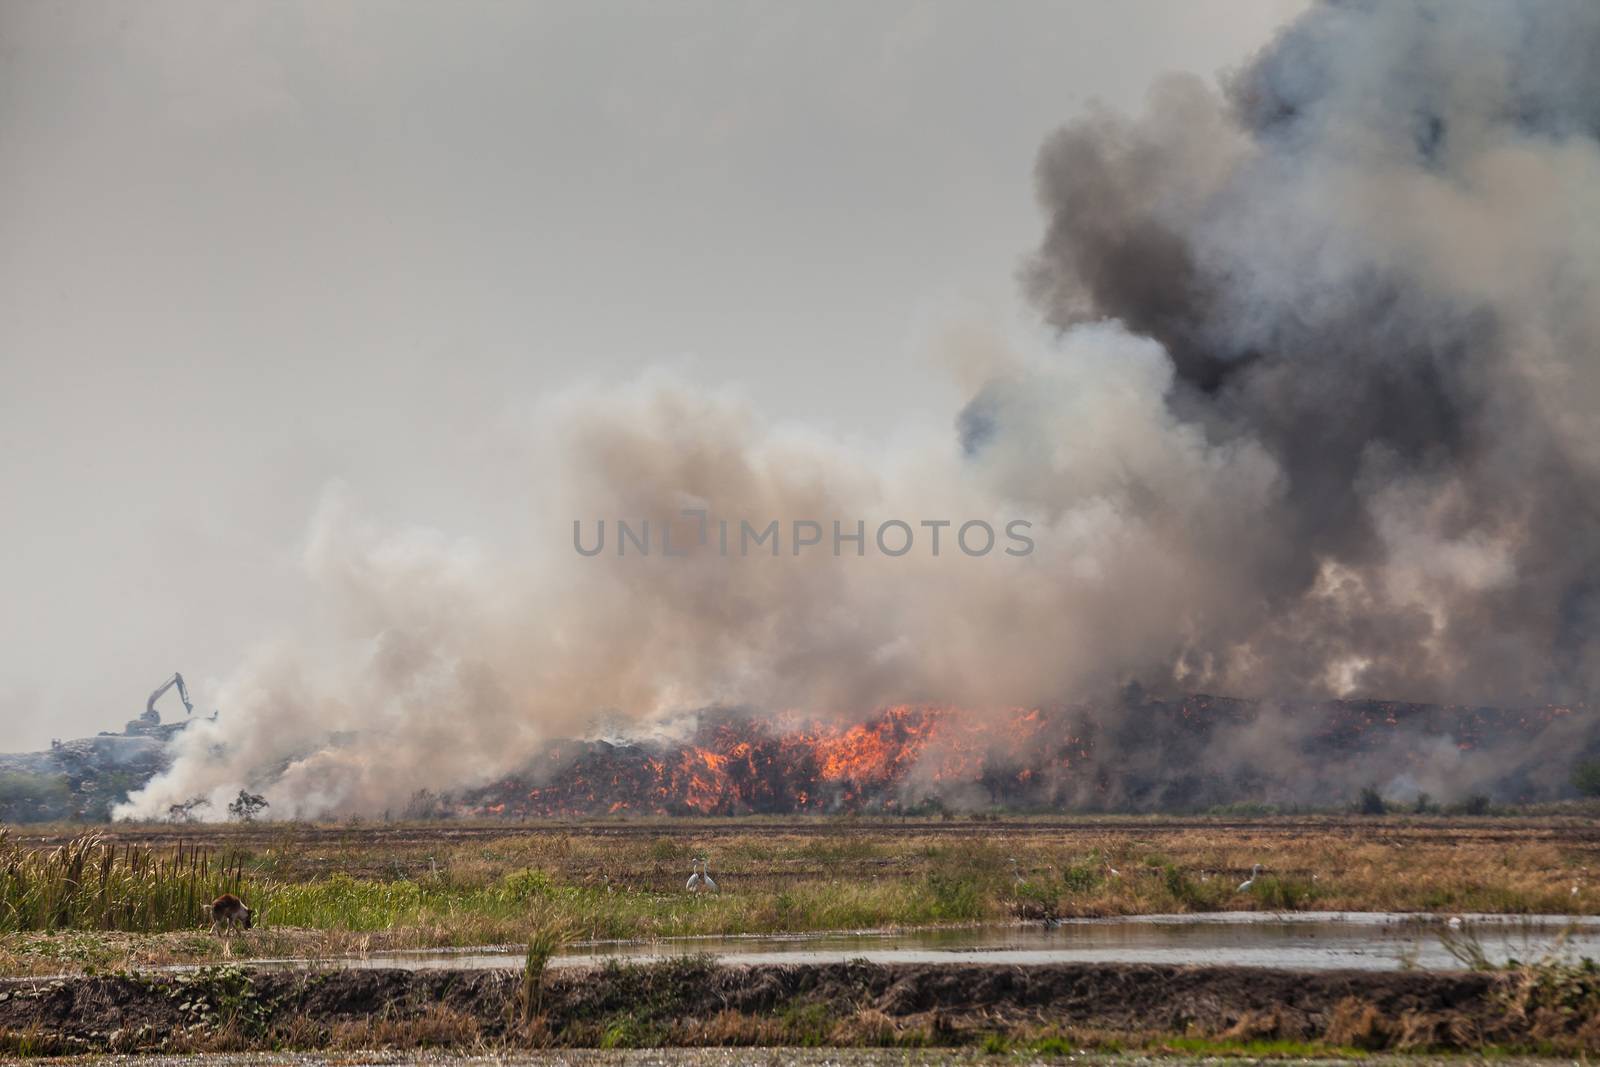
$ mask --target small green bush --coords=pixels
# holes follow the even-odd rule
[[[1086,862],[1067,867],[1063,872],[1062,877],[1065,887],[1069,892],[1080,893],[1087,893],[1099,888],[1104,879],[1103,871],[1092,863]]]
[[[1264,908],[1282,911],[1299,909],[1307,906],[1315,896],[1314,886],[1308,880],[1287,878],[1262,874],[1255,879],[1251,892]]]
[[[1571,784],[1582,795],[1587,797],[1600,796],[1600,760],[1586,759],[1578,762],[1573,766],[1570,777]]]
[[[1369,786],[1362,789],[1355,809],[1361,814],[1368,815],[1382,815],[1387,813],[1388,809],[1387,804],[1375,786]]]
[[[506,875],[501,884],[501,894],[508,903],[523,903],[529,900],[547,897],[554,891],[554,885],[549,875],[542,870],[526,869]]]
[[[975,880],[934,870],[927,877],[926,886],[932,898],[934,918],[943,921],[965,921],[979,918],[983,912],[982,898]]]

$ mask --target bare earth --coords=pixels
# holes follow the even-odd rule
[[[184,975],[114,975],[0,983],[0,1029],[12,1051],[27,1055],[274,1049],[457,1048],[603,1048],[807,1046],[1146,1049],[1172,1047],[1207,1053],[1217,1041],[1247,1053],[1259,1042],[1277,1042],[1280,1052],[1321,1048],[1408,1051],[1549,1048],[1591,1051],[1595,1043],[1593,983],[1588,974],[1558,990],[1532,984],[1517,975],[1476,972],[1318,972],[1119,964],[1019,967],[975,965],[885,966],[866,963],[733,967],[687,958],[654,964],[545,974],[530,987],[516,971],[394,970],[254,973],[240,970]]]
[[[76,1057],[52,1062],[87,1067],[266,1067],[276,1064],[303,1067],[338,1067],[361,1064],[413,1064],[422,1067],[892,1067],[961,1067],[979,1064],[1021,1066],[1036,1064],[1078,1064],[1084,1067],[1156,1067],[1176,1061],[1232,1067],[1258,1063],[1348,1066],[1352,1060],[1274,1057],[1268,1060],[1245,1057],[1160,1056],[1082,1053],[1059,1056],[1037,1056],[1026,1054],[988,1055],[972,1050],[766,1048],[701,1049],[569,1050],[489,1056],[468,1056],[432,1051],[423,1052],[359,1051],[335,1053],[240,1053],[181,1056],[122,1056]],[[1499,1067],[1553,1067],[1572,1064],[1573,1060],[1496,1056],[1491,1059],[1455,1055],[1447,1057],[1411,1056],[1366,1056],[1358,1061],[1369,1067],[1460,1067],[1473,1063],[1492,1063]]]

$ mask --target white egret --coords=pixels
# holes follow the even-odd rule
[[[693,872],[686,882],[686,891],[693,893],[699,893],[704,887],[700,870],[701,860],[697,858],[692,863]]]
[[[1251,874],[1249,878],[1238,886],[1238,892],[1247,892],[1251,890],[1255,881],[1262,869],[1262,865],[1258,863],[1252,866]]]

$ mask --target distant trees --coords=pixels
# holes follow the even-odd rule
[[[447,817],[450,813],[446,796],[442,797],[423,787],[414,792],[403,809],[402,818],[409,821],[425,821],[436,820]]]
[[[1448,805],[1438,803],[1428,792],[1419,792],[1410,809],[1412,813],[1421,815],[1441,814],[1484,816],[1492,812],[1491,799],[1487,794],[1475,793]],[[1361,790],[1356,800],[1350,804],[1350,810],[1361,815],[1384,815],[1393,812],[1406,810],[1403,802],[1385,799],[1377,786],[1368,785]]]
[[[209,805],[205,797],[195,797],[181,803],[175,803],[169,806],[167,815],[168,821],[188,823],[196,821],[196,809]]]
[[[1356,807],[1358,813],[1366,815],[1382,815],[1387,813],[1388,807],[1378,789],[1374,786],[1368,786],[1362,789]]]
[[[0,822],[13,823],[44,821],[64,818],[68,815],[71,796],[69,785],[63,776],[39,774],[18,771],[0,773]]]
[[[258,814],[270,804],[259,794],[252,794],[241,788],[235,800],[229,803],[228,810],[230,817],[242,822],[253,822]]]
[[[1570,781],[1574,788],[1583,796],[1600,796],[1600,760],[1587,759],[1576,762],[1571,770]]]

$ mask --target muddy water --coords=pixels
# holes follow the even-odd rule
[[[573,944],[550,962],[552,966],[589,966],[609,960],[642,961],[706,952],[729,964],[834,962],[860,958],[876,963],[987,963],[1028,965],[1077,962],[1136,962],[1258,966],[1298,969],[1460,969],[1465,965],[1445,941],[1470,940],[1492,961],[1600,957],[1600,919],[1556,916],[1467,916],[1458,930],[1448,927],[1443,917],[1363,913],[1274,913],[1242,912],[1066,921],[1054,929],[1009,926],[887,932],[874,931],[775,936],[673,938],[653,941],[591,942]],[[510,946],[475,949],[392,952],[320,961],[288,960],[252,961],[262,967],[441,968],[489,969],[521,966],[522,950]]]

